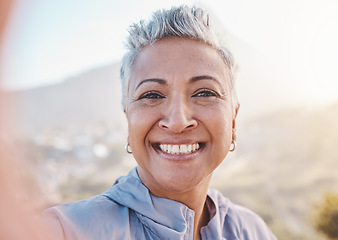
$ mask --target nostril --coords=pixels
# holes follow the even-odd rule
[[[191,129],[192,128],[196,127],[197,125],[197,121],[196,124],[194,123],[191,124],[186,127],[187,128]]]
[[[158,124],[159,128],[163,129],[170,130],[176,133],[180,133],[184,131],[185,130],[191,130],[197,127],[198,123],[197,124],[197,120],[193,119],[184,121],[179,121],[177,118],[176,121],[173,119],[172,120],[168,119],[161,119]]]
[[[166,124],[159,122],[159,127],[163,129],[167,129],[168,127],[167,128]]]
[[[193,114],[188,106],[183,104],[184,103],[183,99],[182,101],[177,100],[175,103],[170,105],[165,112],[163,116],[164,117],[159,120],[159,127],[162,129],[170,130],[176,133],[180,133],[187,129],[191,130],[197,126],[197,121],[194,117],[193,119]]]

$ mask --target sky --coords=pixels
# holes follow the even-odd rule
[[[0,56],[2,63],[1,74],[3,88],[15,90],[38,87],[59,82],[67,78],[93,68],[110,64],[119,61],[122,57],[124,50],[123,42],[127,34],[127,28],[131,23],[147,17],[155,10],[176,5],[197,3],[190,0],[183,1],[175,0],[149,1],[127,0],[123,1],[113,0],[17,0],[7,26]],[[196,2],[211,10],[229,32],[275,63],[286,77],[285,84],[291,85],[309,98],[326,101],[338,100],[338,28],[338,0],[201,0]]]

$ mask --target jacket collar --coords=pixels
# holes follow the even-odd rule
[[[112,187],[102,194],[115,202],[131,209],[135,212],[142,223],[148,227],[148,228],[162,239],[186,239],[190,239],[185,237],[193,234],[194,211],[183,204],[169,199],[161,198],[152,195],[139,178],[136,168],[133,168],[128,175],[118,178]]]
[[[142,182],[139,177],[136,168],[133,168],[128,175],[118,178],[111,188],[102,194],[113,201],[134,211],[140,220],[145,225],[161,239],[192,239],[193,234],[194,216],[194,211],[183,204],[169,199],[161,198],[152,195],[147,188]],[[212,218],[206,227],[202,228],[202,232],[220,237],[222,230],[222,223],[220,222],[218,211],[217,201],[218,196],[212,192],[209,192],[208,197],[208,208]],[[219,239],[213,237],[210,239]]]

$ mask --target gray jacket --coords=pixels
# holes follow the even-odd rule
[[[194,211],[178,202],[153,196],[142,183],[135,167],[128,175],[117,179],[113,186],[104,193],[88,199],[47,209],[40,218],[40,222],[48,233],[50,239],[81,240],[148,240],[152,239],[161,240],[193,240]],[[207,226],[201,229],[201,239],[216,240],[275,240],[276,238],[270,231],[262,219],[250,210],[234,204],[215,190],[209,190],[207,204],[212,217]]]

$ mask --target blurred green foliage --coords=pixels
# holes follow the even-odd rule
[[[315,211],[313,221],[315,228],[322,233],[327,237],[334,240],[338,239],[338,193],[334,193],[330,192],[332,193],[326,193],[322,202]]]

